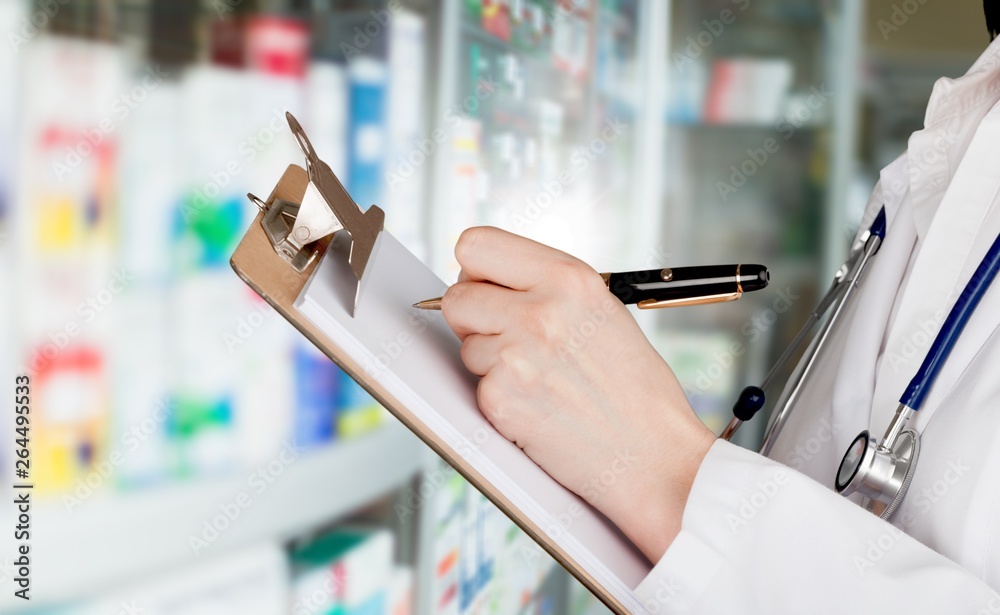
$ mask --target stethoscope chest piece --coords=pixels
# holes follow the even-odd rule
[[[910,484],[919,453],[919,436],[915,431],[906,428],[909,420],[920,409],[964,327],[1000,270],[1000,235],[998,235],[949,312],[916,373],[901,396],[896,412],[880,443],[865,430],[850,445],[841,462],[835,481],[837,491],[846,496],[858,492],[865,496],[864,507],[884,519],[890,518],[898,507]]]
[[[919,453],[919,436],[914,430],[904,430],[899,432],[890,446],[879,445],[867,430],[858,435],[848,448],[840,464],[835,483],[837,491],[846,497],[857,492],[865,496],[864,507],[884,519],[889,519],[898,507],[909,487]]]

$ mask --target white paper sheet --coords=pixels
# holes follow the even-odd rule
[[[620,532],[586,502],[556,482],[517,447],[497,432],[478,410],[475,391],[478,379],[466,370],[460,359],[460,344],[439,313],[412,309],[412,302],[443,294],[447,286],[386,231],[380,235],[378,252],[366,275],[366,286],[354,319],[349,308],[354,296],[355,283],[342,252],[331,248],[296,302],[296,307],[394,396],[492,483],[613,595],[633,613],[642,612],[642,605],[630,591],[649,573],[651,566]]]

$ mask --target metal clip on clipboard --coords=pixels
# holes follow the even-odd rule
[[[357,281],[354,305],[355,312],[365,283],[364,273],[377,252],[381,232],[384,226],[384,212],[375,204],[363,212],[349,195],[328,165],[318,157],[303,129],[294,116],[286,111],[286,118],[300,148],[306,159],[306,169],[309,180],[299,204],[276,198],[269,204],[253,194],[246,195],[264,214],[262,226],[276,253],[299,273],[303,272],[322,250],[320,240],[345,230],[349,235],[351,242],[348,261]]]

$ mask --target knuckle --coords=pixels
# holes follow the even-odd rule
[[[556,261],[552,266],[552,273],[556,279],[556,283],[560,284],[571,291],[581,293],[593,288],[596,283],[600,281],[600,276],[598,276],[594,270],[584,263],[575,259]]]
[[[531,388],[537,380],[538,371],[533,361],[523,353],[514,348],[509,347],[501,350],[498,355],[498,362],[522,389]]]
[[[470,254],[474,253],[475,249],[485,238],[489,231],[488,227],[477,226],[467,228],[462,232],[456,244],[455,251],[456,258],[461,265],[465,262]]]
[[[473,345],[476,337],[475,335],[468,335],[462,342],[460,350],[460,356],[464,364],[468,367],[470,367],[470,361],[474,353]]]
[[[483,343],[484,337],[478,334],[472,334],[465,337],[461,345],[460,352],[460,356],[463,363],[469,371],[479,376],[486,376],[490,369],[489,364],[485,359],[483,355],[484,347]]]
[[[503,419],[502,402],[502,388],[496,385],[496,379],[488,375],[480,380],[477,389],[477,400],[481,411],[491,424],[495,426]]]
[[[550,302],[543,302],[530,303],[524,307],[522,317],[524,329],[531,335],[546,341],[554,339],[557,335],[557,328],[560,322],[556,311],[556,307]]]

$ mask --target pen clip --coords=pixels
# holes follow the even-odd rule
[[[653,309],[675,307],[699,305],[738,300],[742,295],[742,291],[695,297],[661,300],[648,299],[641,301],[636,304],[639,309]]]
[[[740,279],[740,270],[743,265],[737,264],[735,274],[737,290],[733,292],[683,298],[658,300],[654,299],[645,299],[636,304],[639,309],[653,309],[700,305],[738,300],[743,295],[743,288]],[[666,281],[673,277],[672,269],[664,269],[660,276]]]

